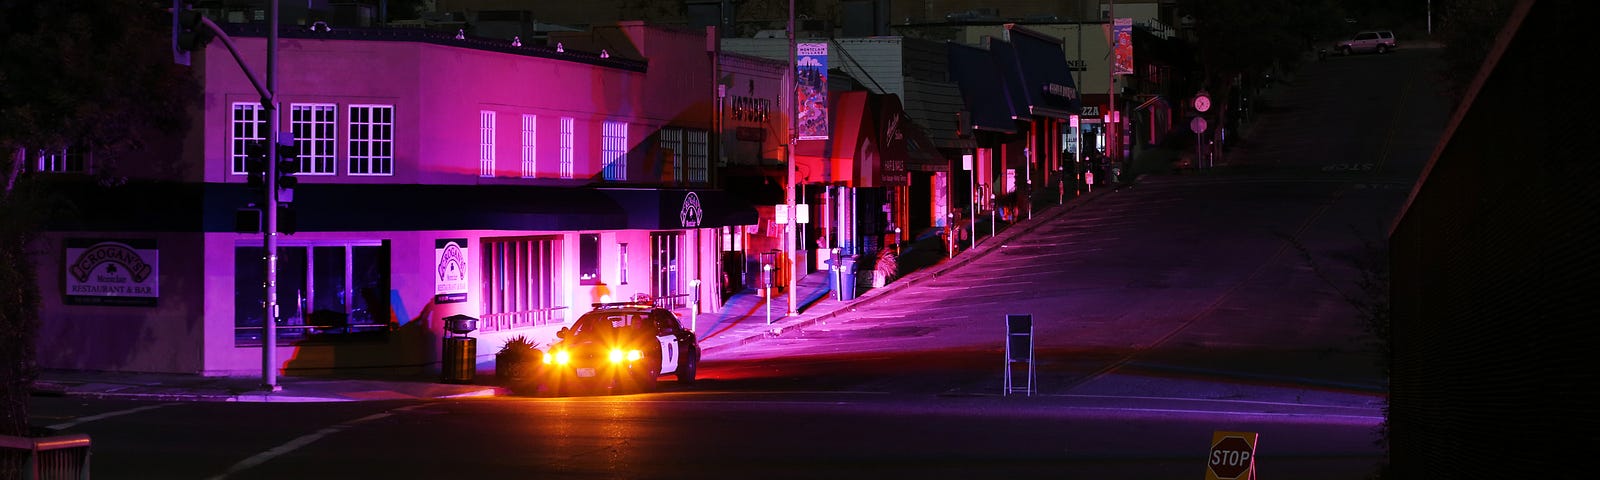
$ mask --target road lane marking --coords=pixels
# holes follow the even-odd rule
[[[151,405],[94,415],[80,418],[73,421],[55,424],[46,427],[53,430],[63,430],[86,423],[103,419],[140,412],[180,404],[178,403],[164,403],[166,404]]]
[[[305,446],[327,436],[350,428],[358,424],[391,416],[406,411],[426,406],[426,404],[418,404],[398,408],[366,416],[327,427],[312,433],[298,437],[278,446],[259,453],[237,463],[221,474],[210,478],[212,480],[220,480],[226,478],[230,475],[239,473]]]

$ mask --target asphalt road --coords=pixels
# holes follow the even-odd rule
[[[1383,456],[1377,441],[1384,385],[1356,306],[1366,242],[1380,242],[1444,125],[1446,105],[1428,92],[1434,51],[1412,49],[1381,56],[1336,57],[1308,66],[1256,113],[1253,135],[1226,160],[1230,167],[1197,174],[1149,178],[1075,209],[963,267],[813,328],[708,356],[699,384],[646,395],[294,404],[266,403],[158,403],[35,397],[33,423],[92,435],[95,478],[957,478],[1198,478],[1203,474],[1209,440],[1216,429],[1258,432],[1258,475],[1274,478],[1363,479]],[[1001,396],[1004,314],[1031,314],[1036,320],[1037,396]]]

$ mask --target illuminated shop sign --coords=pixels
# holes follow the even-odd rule
[[[159,297],[159,253],[154,239],[65,239],[65,304],[77,305],[155,306]]]

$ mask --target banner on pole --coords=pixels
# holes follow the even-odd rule
[[[797,108],[797,138],[801,140],[828,139],[827,54],[827,43],[802,43],[797,45],[795,81]]]
[[[1112,74],[1125,75],[1134,73],[1133,48],[1131,37],[1132,33],[1132,18],[1115,18],[1114,22],[1112,39],[1115,58]]]

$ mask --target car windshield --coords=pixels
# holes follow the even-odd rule
[[[643,324],[647,319],[646,314],[638,312],[610,312],[608,313],[592,313],[584,316],[577,321],[572,328],[573,334],[584,335],[600,332],[628,328]]]

